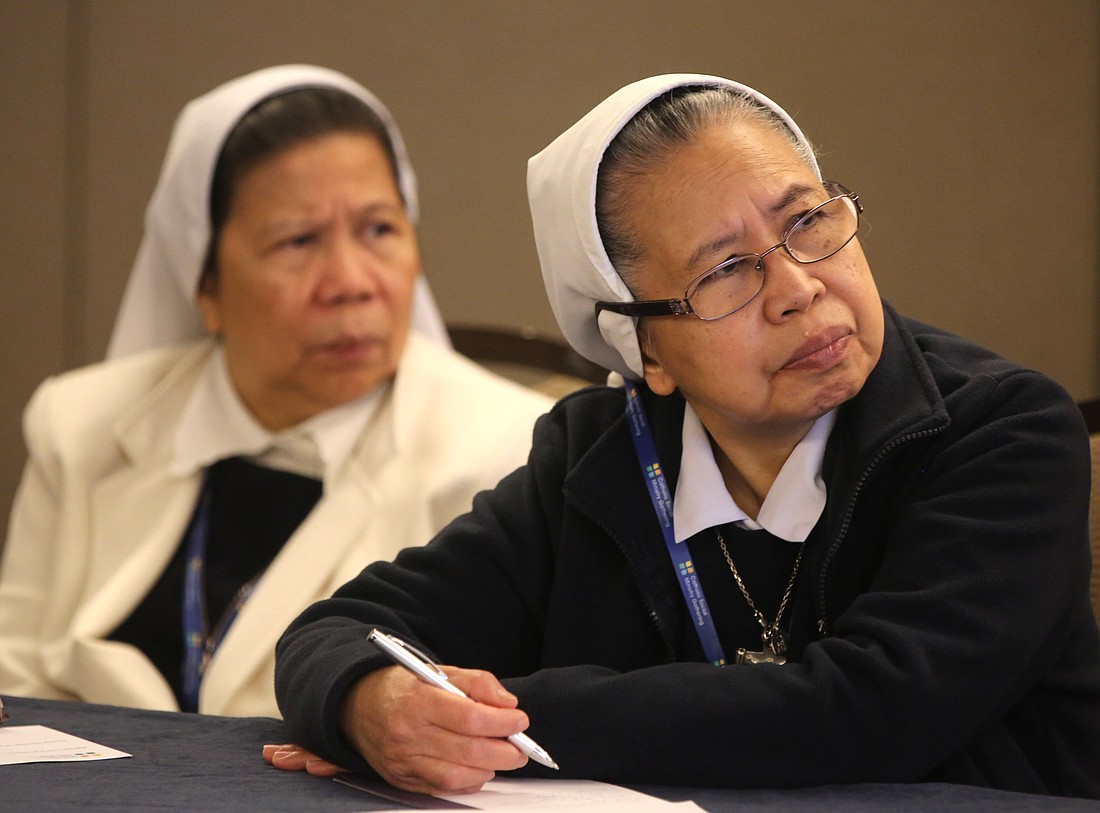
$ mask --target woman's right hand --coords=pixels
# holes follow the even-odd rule
[[[398,665],[373,671],[354,685],[345,698],[341,719],[343,731],[348,741],[387,782],[398,788],[419,793],[456,794],[476,792],[499,771],[518,769],[526,764],[528,758],[504,738],[527,729],[529,720],[517,707],[518,701],[491,673],[441,666],[453,684],[469,696],[464,698],[425,683]]]

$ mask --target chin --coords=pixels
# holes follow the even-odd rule
[[[817,417],[835,409],[856,396],[862,388],[867,377],[863,376],[857,381],[845,380],[823,389],[814,395],[811,409],[817,412]]]
[[[341,376],[339,381],[330,381],[323,391],[322,398],[333,407],[346,404],[365,396],[380,386],[393,379],[394,375],[393,371],[385,371],[372,370]]]

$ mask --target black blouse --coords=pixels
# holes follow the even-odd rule
[[[209,632],[214,630],[244,585],[260,576],[321,497],[322,487],[320,480],[262,466],[236,456],[214,463],[207,472],[212,490],[207,547],[204,569],[205,605]],[[160,670],[180,700],[181,696],[183,654],[182,609],[187,545],[182,542],[160,578],[138,607],[108,638],[138,647]]]

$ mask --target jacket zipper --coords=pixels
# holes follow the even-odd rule
[[[846,508],[838,534],[824,557],[818,580],[817,611],[817,627],[819,636],[823,638],[829,636],[829,621],[827,617],[826,586],[828,570],[847,534],[856,505],[865,485],[883,459],[897,447],[909,441],[932,436],[944,431],[945,425],[932,429],[923,430],[898,437],[882,448],[864,470],[858,481]]]

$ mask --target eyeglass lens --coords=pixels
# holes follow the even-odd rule
[[[762,288],[764,280],[764,261],[760,254],[749,254],[730,259],[716,266],[695,281],[686,296],[694,312],[702,319],[716,319],[736,311],[753,299]],[[788,253],[799,263],[813,263],[835,254],[851,240],[858,228],[858,216],[856,206],[850,197],[842,196],[830,200],[807,212],[789,231],[784,241],[775,247],[785,246]]]

